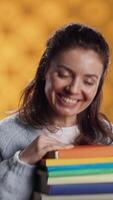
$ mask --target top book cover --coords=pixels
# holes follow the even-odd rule
[[[81,145],[79,146],[75,146],[74,148],[68,149],[64,149],[56,151],[55,154],[56,159],[60,159],[75,158],[88,158],[103,157],[113,157],[113,146],[111,145]]]

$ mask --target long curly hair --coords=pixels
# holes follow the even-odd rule
[[[94,29],[84,25],[71,23],[59,29],[51,36],[47,42],[45,50],[41,58],[34,78],[28,85],[23,92],[20,102],[19,112],[19,116],[22,121],[27,124],[35,128],[42,128],[44,127],[48,128],[52,123],[52,119],[50,115],[50,105],[49,105],[44,91],[45,85],[45,74],[50,65],[51,62],[57,54],[63,51],[70,49],[79,47],[88,50],[90,49],[95,51],[100,57],[103,64],[103,72],[99,84],[97,92],[93,100],[89,106],[83,111],[77,115],[78,126],[80,131],[80,134],[73,143],[80,144],[86,144],[99,143],[108,144],[113,141],[112,130],[111,125],[106,116],[100,113],[100,108],[102,97],[102,90],[103,84],[106,74],[109,62],[109,47],[103,36],[98,32]]]

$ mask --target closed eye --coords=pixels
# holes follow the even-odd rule
[[[58,72],[59,77],[66,78],[71,76],[68,74],[59,72],[59,74]]]
[[[58,72],[57,72],[59,77],[64,78],[69,78],[71,76],[69,72],[65,70],[58,70]]]
[[[84,81],[85,84],[91,86],[92,86],[96,83],[94,82]]]

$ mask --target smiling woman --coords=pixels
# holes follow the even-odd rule
[[[33,198],[36,164],[49,152],[65,148],[70,148],[74,145],[97,144],[111,144],[113,140],[112,125],[103,114],[100,113],[100,108],[103,83],[107,72],[109,61],[109,47],[102,35],[92,28],[78,24],[70,24],[57,30],[49,39],[45,50],[39,63],[35,76],[25,89],[21,98],[21,103],[18,111],[4,120],[0,121],[0,153],[1,157],[0,168],[0,189],[1,199],[10,200],[14,199],[19,200],[21,199],[26,200]]]
[[[45,93],[48,101],[51,106],[55,123],[61,126],[71,126],[77,123],[77,115],[81,112],[87,108],[94,98],[97,91],[100,79],[102,75],[103,67],[102,61],[101,60],[97,53],[92,50],[87,50],[80,48],[74,48],[69,50],[61,52],[51,64],[45,75]]]

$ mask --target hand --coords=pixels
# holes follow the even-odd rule
[[[45,156],[48,152],[57,150],[67,148],[65,149],[70,148],[74,147],[72,146],[74,145],[68,145],[64,144],[61,142],[47,135],[42,135],[37,138],[21,152],[19,158],[26,163],[33,165],[35,164]]]

